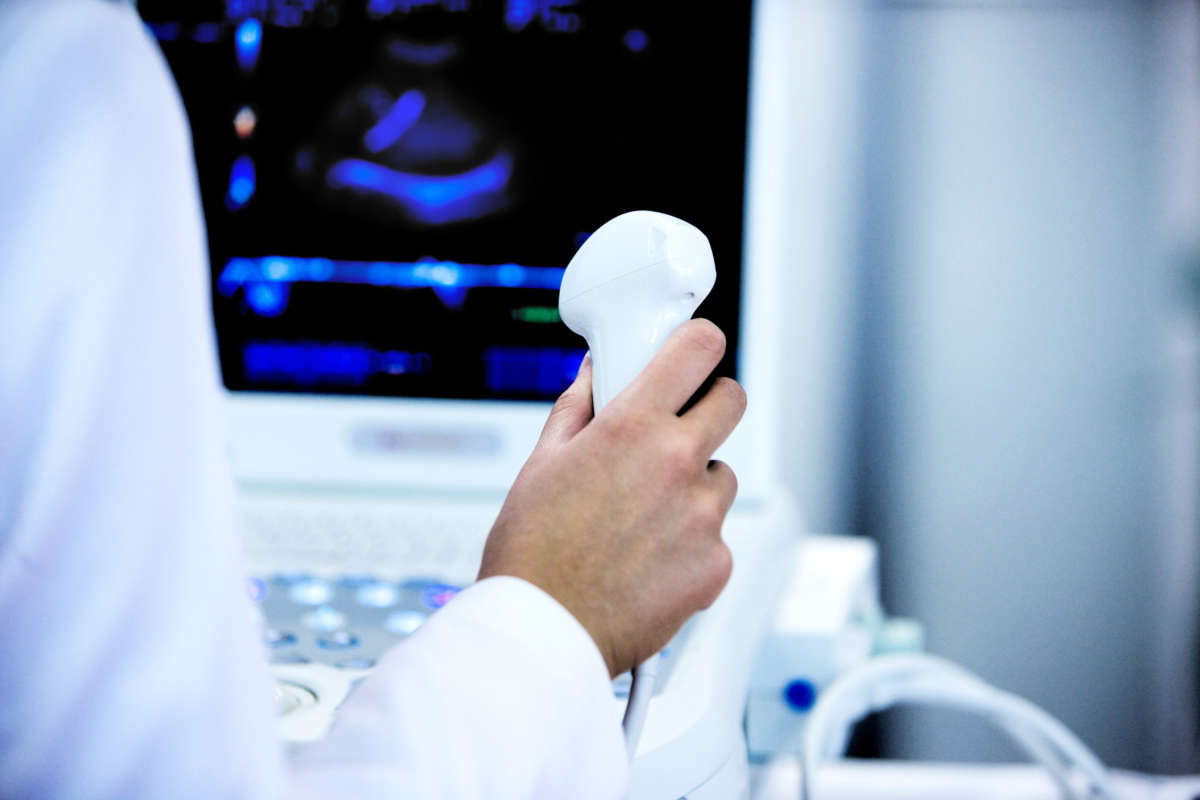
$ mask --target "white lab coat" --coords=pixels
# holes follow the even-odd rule
[[[609,798],[624,794],[628,770],[606,670],[595,645],[574,618],[539,589],[513,578],[491,579],[468,589],[388,655],[344,705],[329,737],[288,757],[277,742],[270,678],[242,578],[209,304],[204,237],[185,116],[160,54],[129,6],[92,0],[0,0],[0,798],[552,797]]]

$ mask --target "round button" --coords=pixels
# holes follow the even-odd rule
[[[301,618],[304,624],[314,630],[324,632],[334,631],[344,626],[346,622],[346,615],[327,605],[323,605]]]
[[[263,636],[265,644],[269,647],[276,648],[283,647],[295,644],[297,640],[295,635],[290,632],[275,628],[269,628],[264,631]]]
[[[282,716],[292,712],[301,707],[315,704],[316,700],[315,695],[308,689],[290,682],[276,682],[274,689],[274,693],[277,715]]]
[[[792,709],[799,712],[805,712],[810,710],[816,702],[817,689],[811,682],[805,679],[794,679],[786,685],[783,692],[785,702]]]
[[[289,590],[289,596],[293,602],[302,605],[316,606],[327,602],[331,599],[333,591],[328,582],[318,579],[307,579],[292,584]]]
[[[339,649],[347,649],[357,646],[359,641],[357,637],[346,631],[336,631],[317,639],[317,643],[321,648],[334,650]]]
[[[447,603],[460,591],[460,587],[444,584],[433,584],[423,589],[422,594],[422,602],[433,611],[442,608]]]
[[[255,577],[250,577],[247,581],[247,591],[250,598],[253,602],[261,604],[267,593],[267,588],[265,582],[259,578]]]
[[[403,636],[410,635],[418,629],[428,616],[424,612],[413,610],[396,611],[389,615],[385,623],[386,628],[392,633]]]
[[[399,600],[400,592],[393,584],[376,581],[360,587],[356,593],[356,599],[359,604],[373,608],[386,608],[395,605]]]

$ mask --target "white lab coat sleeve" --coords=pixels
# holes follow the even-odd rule
[[[465,591],[384,662],[347,702],[331,737],[288,762],[277,739],[269,676],[240,565],[224,420],[209,307],[207,258],[186,120],[162,58],[128,4],[85,0],[9,0],[0,3],[0,621],[0,798],[235,798],[324,797],[615,797],[624,791],[627,769],[600,655],[577,623],[554,601],[515,579],[489,581]]]
[[[273,716],[272,687],[239,565],[231,480],[208,297],[207,257],[186,119],[162,58],[129,4],[79,0],[9,0],[0,7],[0,798],[133,798],[272,797],[285,780]]]
[[[620,707],[614,700],[605,665],[588,633],[562,606],[535,586],[512,577],[494,577],[468,588],[426,622],[413,636],[390,651],[373,672],[345,701],[328,737],[296,754],[297,797],[332,797],[348,786],[360,797],[483,798],[618,798],[627,792],[628,768],[620,724]]]

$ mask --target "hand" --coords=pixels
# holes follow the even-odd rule
[[[729,465],[709,459],[742,418],[747,399],[737,382],[721,377],[682,417],[678,413],[719,362],[725,351],[725,335],[707,320],[691,320],[679,328],[640,375],[592,419],[591,364],[586,358],[577,378],[554,405],[537,446],[514,483],[485,545],[479,579],[503,574],[522,578],[545,590],[575,616],[593,638],[613,677],[660,651],[693,612],[710,606],[729,579],[733,559],[719,532],[737,492],[737,481]]]

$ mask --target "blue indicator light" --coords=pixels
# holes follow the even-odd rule
[[[372,162],[359,159],[346,159],[334,163],[326,173],[326,181],[331,188],[345,188],[386,196],[397,202],[412,217],[427,224],[436,225],[478,218],[506,203],[502,194],[512,175],[513,159],[507,152],[501,151],[489,161],[473,169],[453,175],[435,176],[403,172]]]
[[[364,144],[370,152],[377,153],[387,149],[409,129],[419,118],[425,107],[425,98],[423,93],[416,89],[410,89],[402,94],[392,106],[364,136]]]
[[[638,29],[631,29],[625,33],[623,39],[626,46],[631,52],[640,53],[644,51],[648,44],[648,37],[644,30]]]
[[[254,195],[256,188],[256,170],[253,160],[247,155],[242,155],[235,160],[231,169],[229,186],[226,197],[226,205],[232,210],[236,210],[245,206]]]
[[[815,705],[817,694],[817,689],[811,682],[805,679],[795,679],[788,683],[783,689],[783,699],[790,708],[798,712],[807,712]]]
[[[263,27],[259,20],[251,17],[243,20],[237,27],[235,35],[235,45],[237,60],[239,65],[243,71],[253,70],[257,63],[261,49]]]

